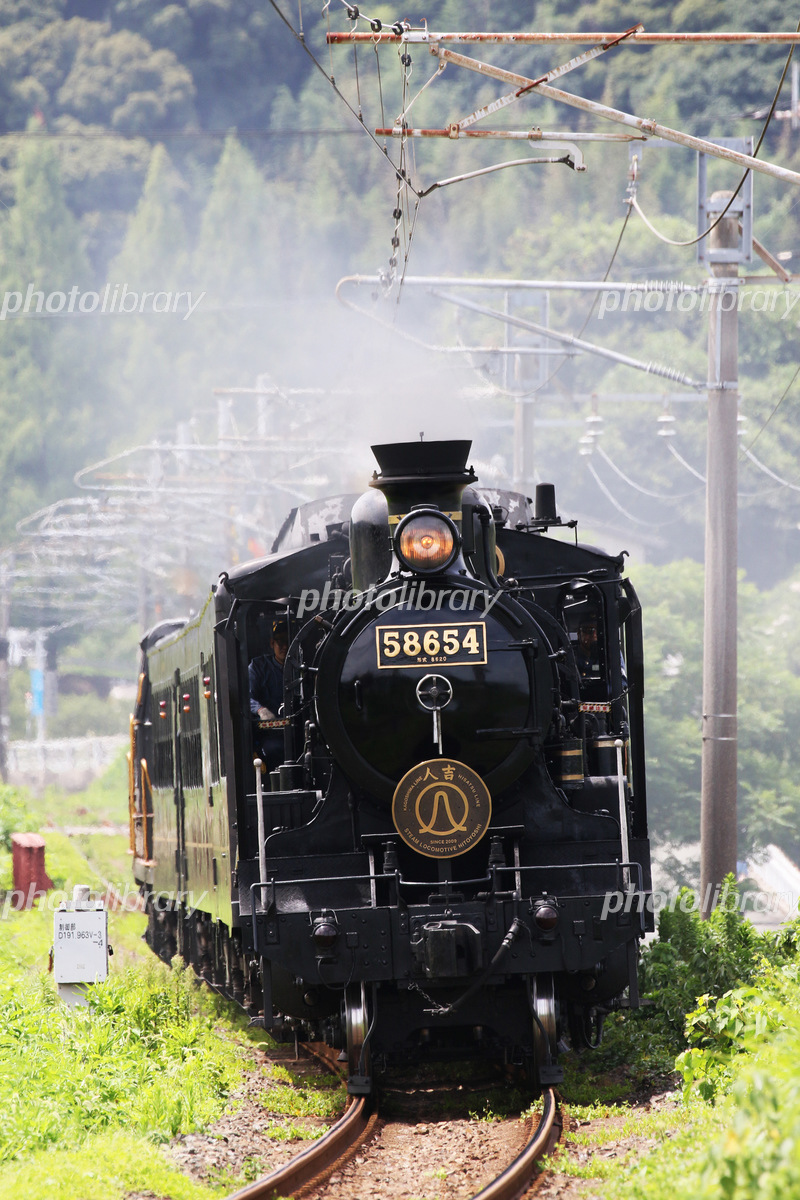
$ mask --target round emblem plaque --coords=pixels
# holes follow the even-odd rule
[[[392,816],[397,831],[407,845],[425,857],[440,858],[456,857],[470,850],[485,834],[491,818],[491,796],[481,777],[468,766],[454,759],[437,758],[419,763],[408,771],[399,782],[393,796]]]

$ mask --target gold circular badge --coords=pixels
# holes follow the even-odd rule
[[[405,774],[398,784],[393,797],[392,816],[396,829],[406,844],[422,855],[435,858],[451,858],[465,853],[480,841],[487,829],[491,818],[491,797],[481,777],[468,766],[456,760],[445,758],[437,758],[419,763]]]

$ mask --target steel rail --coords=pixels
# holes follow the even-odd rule
[[[326,1134],[289,1161],[260,1179],[231,1195],[227,1200],[272,1200],[276,1197],[292,1195],[327,1169],[361,1138],[368,1126],[367,1097],[359,1096],[350,1104],[342,1118],[333,1125]]]
[[[440,42],[461,43],[493,43],[546,44],[555,43],[586,44],[619,38],[619,31],[555,32],[437,32],[413,28],[399,35],[388,28],[379,32],[329,32],[326,37],[327,45],[339,45],[352,43],[368,43],[435,44]],[[727,32],[649,32],[633,33],[620,44],[658,45],[671,44],[800,44],[800,33],[796,31],[764,32],[752,31]]]
[[[472,1200],[516,1200],[530,1184],[534,1168],[539,1158],[549,1151],[558,1139],[560,1131],[559,1115],[554,1091],[551,1087],[543,1092],[544,1107],[542,1117],[535,1131],[521,1152],[504,1171],[472,1198]]]

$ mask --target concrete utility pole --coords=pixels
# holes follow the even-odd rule
[[[710,233],[711,295],[708,352],[709,389],[708,396],[703,686],[701,818],[701,912],[706,919],[715,906],[715,891],[727,873],[736,871],[737,851],[737,544],[738,288],[738,261],[713,262],[714,251],[738,247],[738,217],[725,216]],[[732,193],[716,191],[711,198],[719,212]]]

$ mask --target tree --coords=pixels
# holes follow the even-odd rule
[[[184,292],[184,304],[179,311],[154,312],[152,306],[140,299],[141,313],[136,305],[112,318],[115,322],[113,352],[119,365],[116,370],[118,393],[122,402],[124,442],[130,445],[132,428],[145,435],[164,422],[171,426],[182,406],[180,361],[189,337],[183,317],[185,313],[185,294],[189,287],[188,239],[180,204],[185,187],[162,144],[153,151],[142,195],[128,225],[121,251],[109,267],[109,282],[136,295]]]
[[[1,243],[0,290],[7,313],[0,327],[0,477],[3,481],[4,503],[0,527],[6,537],[19,517],[70,489],[72,473],[83,463],[88,448],[103,446],[108,427],[100,402],[101,390],[89,318],[68,310],[89,281],[89,267],[81,246],[79,226],[65,202],[56,155],[48,140],[31,137],[22,146],[15,175],[15,203],[0,230]]]

